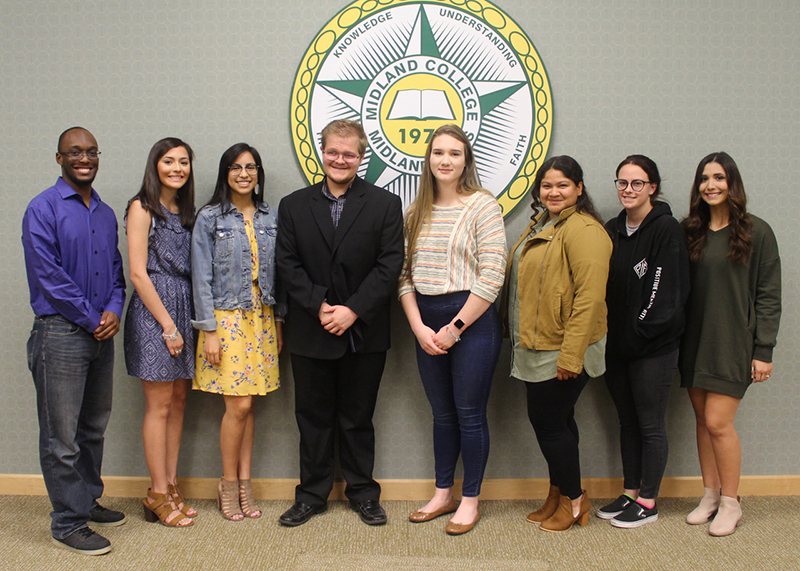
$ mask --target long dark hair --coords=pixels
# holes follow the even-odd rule
[[[623,160],[618,166],[615,173],[617,178],[622,167],[629,164],[641,168],[647,175],[650,183],[655,184],[656,188],[653,194],[649,195],[649,200],[652,205],[656,202],[661,191],[661,178],[656,163],[651,159],[644,155],[638,155],[630,155]]]
[[[193,160],[194,154],[190,146],[179,138],[167,137],[156,142],[152,147],[148,156],[141,188],[134,198],[139,200],[141,205],[154,217],[164,220],[166,217],[163,213],[160,205],[161,181],[158,172],[158,163],[163,156],[173,148],[182,147],[186,150],[190,164],[190,171],[187,180],[181,188],[177,190],[176,198],[182,226],[190,229],[194,224],[195,200]]]
[[[752,250],[751,238],[753,225],[746,209],[747,200],[743,183],[738,167],[733,159],[725,152],[714,152],[703,158],[698,165],[690,193],[690,208],[688,216],[682,222],[687,238],[689,256],[692,262],[697,262],[705,249],[711,215],[709,205],[703,200],[699,189],[705,168],[710,163],[718,163],[725,172],[728,189],[727,203],[729,208],[729,221],[731,228],[729,240],[730,250],[727,257],[733,263],[746,263]]]
[[[222,155],[219,165],[218,176],[214,192],[206,206],[221,204],[223,212],[229,210],[230,206],[230,198],[232,190],[228,183],[229,168],[242,153],[246,152],[250,152],[258,168],[257,179],[257,186],[253,189],[251,197],[256,207],[263,201],[263,196],[265,185],[265,175],[260,155],[257,150],[246,143],[242,142],[229,147]]]
[[[544,177],[550,170],[557,170],[561,172],[576,185],[583,184],[583,172],[578,162],[573,158],[566,155],[552,157],[542,164],[536,175],[531,192],[533,201],[531,207],[535,213],[530,218],[535,219],[538,214],[546,208],[541,204],[540,192],[541,184]],[[577,208],[577,212],[588,214],[600,222],[602,222],[587,191],[586,185],[584,183],[582,193],[578,198],[576,204]]]

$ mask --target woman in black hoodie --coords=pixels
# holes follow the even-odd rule
[[[618,499],[597,511],[598,517],[611,520],[613,526],[625,528],[638,527],[658,519],[656,501],[668,454],[665,416],[669,393],[677,366],[679,342],[684,328],[684,307],[689,291],[689,265],[685,236],[667,203],[658,200],[661,182],[656,164],[644,155],[630,155],[616,169],[618,198],[625,210],[605,225],[614,245],[606,296],[608,311],[608,332],[606,352],[606,382],[617,409],[620,422],[620,440],[625,492]]]

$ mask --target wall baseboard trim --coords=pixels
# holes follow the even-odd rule
[[[486,479],[483,483],[480,499],[485,500],[507,500],[544,499],[548,492],[550,482],[546,479]],[[742,476],[738,492],[743,496],[789,496],[800,495],[800,475],[780,476]],[[434,480],[414,480],[389,479],[380,481],[383,500],[407,500],[424,501],[430,498],[434,489]],[[42,475],[0,475],[0,487],[5,495],[47,495]],[[271,500],[294,500],[294,489],[299,480],[292,479],[253,479],[252,484],[254,494],[258,499]],[[106,497],[144,497],[150,484],[149,477],[114,477],[104,477]],[[700,477],[672,477],[663,479],[660,492],[660,497],[701,497],[704,490]],[[620,494],[622,489],[622,478],[583,478],[583,484],[590,498],[613,498]],[[216,498],[218,480],[213,478],[187,478],[179,480],[186,497],[202,499]],[[337,480],[329,500],[344,500],[344,481]],[[460,489],[461,481],[457,479],[455,488]]]

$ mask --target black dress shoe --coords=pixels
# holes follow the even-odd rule
[[[358,513],[362,521],[369,525],[383,525],[387,523],[387,516],[385,511],[381,506],[378,500],[366,500],[361,502],[351,502],[350,504],[352,509]]]
[[[327,505],[316,507],[311,506],[302,502],[296,502],[293,506],[279,517],[279,523],[282,525],[292,527],[298,526],[303,524],[310,520],[314,515],[322,513],[327,510]]]

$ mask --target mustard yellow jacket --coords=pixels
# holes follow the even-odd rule
[[[518,270],[518,288],[520,316],[519,335],[521,345],[529,349],[561,351],[557,364],[560,368],[579,373],[583,370],[583,360],[587,346],[601,339],[607,333],[607,312],[605,297],[612,243],[603,226],[590,215],[576,212],[576,206],[563,210],[554,224],[527,240],[537,221],[548,212],[542,213],[532,222],[513,247],[508,258],[502,308],[507,325],[509,278],[516,249],[522,246]]]

